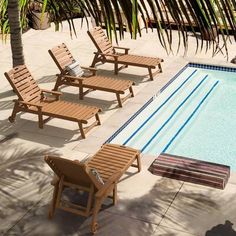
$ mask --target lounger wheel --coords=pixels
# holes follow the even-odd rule
[[[93,234],[97,233],[98,227],[98,223],[96,223],[92,225],[91,230]]]
[[[11,115],[8,119],[12,124],[15,120]]]

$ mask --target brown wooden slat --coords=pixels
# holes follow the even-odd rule
[[[109,159],[103,160],[99,160],[96,158],[94,159],[90,160],[88,164],[89,167],[95,167],[97,165],[101,167],[108,168],[112,169],[110,170],[115,170],[123,168],[124,164],[125,164],[127,163],[117,164],[112,161],[114,159],[110,158],[109,163],[110,163],[109,165],[107,160]]]
[[[84,79],[83,82],[84,87],[93,88],[95,88],[99,90],[104,89],[104,91],[112,91],[116,92],[117,91],[122,92],[129,88],[131,85],[132,87],[132,83],[131,81],[119,80],[115,80],[119,83],[112,83],[114,82],[114,79],[111,79],[106,77],[96,76],[96,78],[94,77],[89,77]],[[109,83],[109,88],[108,86]]]
[[[100,45],[101,49],[103,49],[103,51],[107,51],[106,50],[110,51],[110,48],[112,52],[113,48],[109,41],[102,41]]]
[[[66,105],[68,104],[66,103],[63,101],[59,103],[56,103],[52,104],[54,103],[49,104],[44,108],[49,110],[48,111],[52,112],[53,113],[58,113],[65,114],[67,113],[70,117],[70,113],[69,113],[71,109],[70,106],[70,104]],[[68,110],[65,110],[66,109]]]
[[[14,75],[12,78],[15,84],[17,84],[23,80],[23,81],[28,79],[32,77],[30,73],[25,73],[21,74],[17,74],[17,76]]]
[[[112,149],[106,149],[102,151],[108,155],[114,155],[118,154],[119,155],[120,154],[119,150],[111,148]],[[134,152],[128,150],[124,150],[122,153],[122,156],[128,156],[132,153]]]
[[[107,158],[102,159],[98,159],[97,156],[93,161],[92,159],[89,165],[96,165],[98,162],[100,165],[107,166]],[[118,168],[119,166],[119,170],[123,165],[130,162],[121,162],[115,161],[112,159],[111,163]]]
[[[13,69],[12,74],[11,72],[12,77],[13,75],[15,79],[16,78],[19,76],[30,73],[26,67],[22,66],[20,69],[18,66],[18,69]]]
[[[67,47],[66,47],[62,44],[60,45],[56,48],[51,49],[51,50],[55,56],[57,56],[63,53],[70,54],[70,53]]]
[[[106,162],[108,158],[110,158],[111,156],[107,156],[102,153],[98,154],[100,155],[95,154],[97,155],[95,156],[93,161],[95,162],[99,162],[103,161],[101,162]],[[124,164],[129,162],[130,161],[130,157],[129,159],[121,159],[114,156],[112,156],[112,160],[112,162],[123,165]]]
[[[69,58],[66,58],[62,60],[58,60],[58,62],[61,66],[64,70],[65,68],[65,67],[71,64],[72,64],[73,61]]]
[[[80,111],[74,111],[76,112],[72,113],[72,116],[78,116],[79,115],[85,119],[86,119],[90,116],[91,112],[90,110],[84,108],[84,109]]]
[[[30,87],[29,85],[27,89],[26,87],[23,91],[20,92],[25,96],[30,97],[32,95],[37,92],[41,93],[41,91],[37,85],[35,84],[32,85],[31,83]]]
[[[132,154],[130,153],[135,154],[141,153],[140,152],[140,151],[129,147],[125,147],[120,145],[112,144],[111,143],[108,147],[108,145],[104,145],[102,149],[103,150],[110,150],[108,151],[113,150],[120,150],[122,147],[122,154],[123,152],[127,153],[125,152]]]
[[[58,61],[62,61],[66,59],[73,60],[73,56],[67,52],[63,52],[59,54],[56,56],[56,57]]]
[[[88,107],[86,108],[82,105],[76,104],[72,104],[68,102],[57,101],[57,102],[45,105],[43,108],[44,110],[44,112],[48,112],[51,113],[64,115],[66,117],[71,117],[79,119],[88,119],[94,116],[95,113],[97,113],[97,108],[92,107]],[[87,110],[86,116],[80,114],[79,112],[75,114],[72,117],[71,112],[71,110],[76,110],[80,111]]]
[[[94,164],[105,167],[107,167],[107,159],[100,159],[100,160],[96,158],[96,160],[91,160],[90,164],[88,165],[91,166]],[[115,169],[123,167],[124,163],[125,162],[120,162],[120,163],[113,161],[111,162],[113,167],[110,167],[114,169]]]
[[[98,154],[100,155],[108,156],[113,156],[113,157],[118,159],[116,160],[120,160],[122,163],[122,161],[126,161],[129,160],[129,156],[131,156],[127,154],[119,153],[110,152],[107,150],[101,153]]]
[[[98,156],[108,157],[108,159],[111,155],[114,159],[120,160],[122,163],[125,159],[126,161],[129,160],[129,155],[123,155],[123,152],[121,157],[121,153],[109,153],[108,155],[108,151],[104,152],[106,151],[102,152],[100,152],[95,155]]]
[[[28,85],[27,81],[22,82],[18,87],[17,85],[19,92],[21,92],[28,88]]]

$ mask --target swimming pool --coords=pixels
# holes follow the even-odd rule
[[[160,92],[155,95],[138,111],[116,132],[106,142],[121,144],[140,149],[143,153],[147,153],[155,156],[161,153],[166,153],[198,159],[227,165],[231,166],[231,169],[236,170],[236,68],[230,68],[189,63],[175,76],[170,81]]]

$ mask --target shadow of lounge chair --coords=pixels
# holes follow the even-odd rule
[[[27,112],[39,115],[38,116],[38,120],[39,128],[43,128],[43,124],[50,120],[52,118],[58,118],[76,122],[78,123],[82,138],[85,138],[85,134],[92,128],[97,125],[100,125],[100,122],[98,114],[101,108],[90,106],[82,105],[65,101],[60,100],[60,96],[62,93],[54,91],[44,90],[46,89],[40,89],[36,82],[27,68],[26,65],[21,65],[15,67],[8,72],[5,72],[4,74],[8,80],[19,99],[14,100],[15,104],[13,109],[12,114],[9,118],[9,122],[14,122],[17,112]],[[95,121],[91,123],[88,127],[84,128],[83,125],[88,123],[92,117],[95,117]],[[43,120],[43,116],[49,117]]]

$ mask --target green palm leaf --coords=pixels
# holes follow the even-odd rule
[[[140,18],[147,27],[147,22],[154,22],[150,26],[154,28],[155,25],[159,41],[168,54],[172,52],[173,36],[172,31],[176,29],[178,33],[177,50],[178,53],[182,44],[186,53],[188,49],[188,31],[192,32],[196,39],[196,52],[203,49],[205,44],[206,51],[212,48],[212,54],[223,53],[228,57],[228,43],[236,43],[236,0],[142,0],[56,0],[34,0],[42,4],[42,15],[48,10],[55,24],[55,29],[58,30],[63,19],[66,19],[69,25],[71,36],[76,34],[76,29],[73,20],[73,12],[80,10],[88,26],[89,24],[87,16],[91,16],[94,20],[96,25],[104,25],[108,35],[112,40],[113,36],[118,42],[118,32],[120,38],[124,38],[125,24],[130,33],[132,38],[136,38],[137,34],[141,35],[140,22]],[[30,11],[29,5],[33,0],[2,0],[0,3],[0,30],[3,35],[10,33],[7,8],[9,2],[14,2],[18,1],[19,5],[19,10],[21,18],[20,23],[21,28],[28,27],[28,15]],[[233,35],[234,42],[230,39],[230,34]],[[209,40],[204,40],[207,36]],[[198,32],[200,32],[200,43],[199,36]]]

